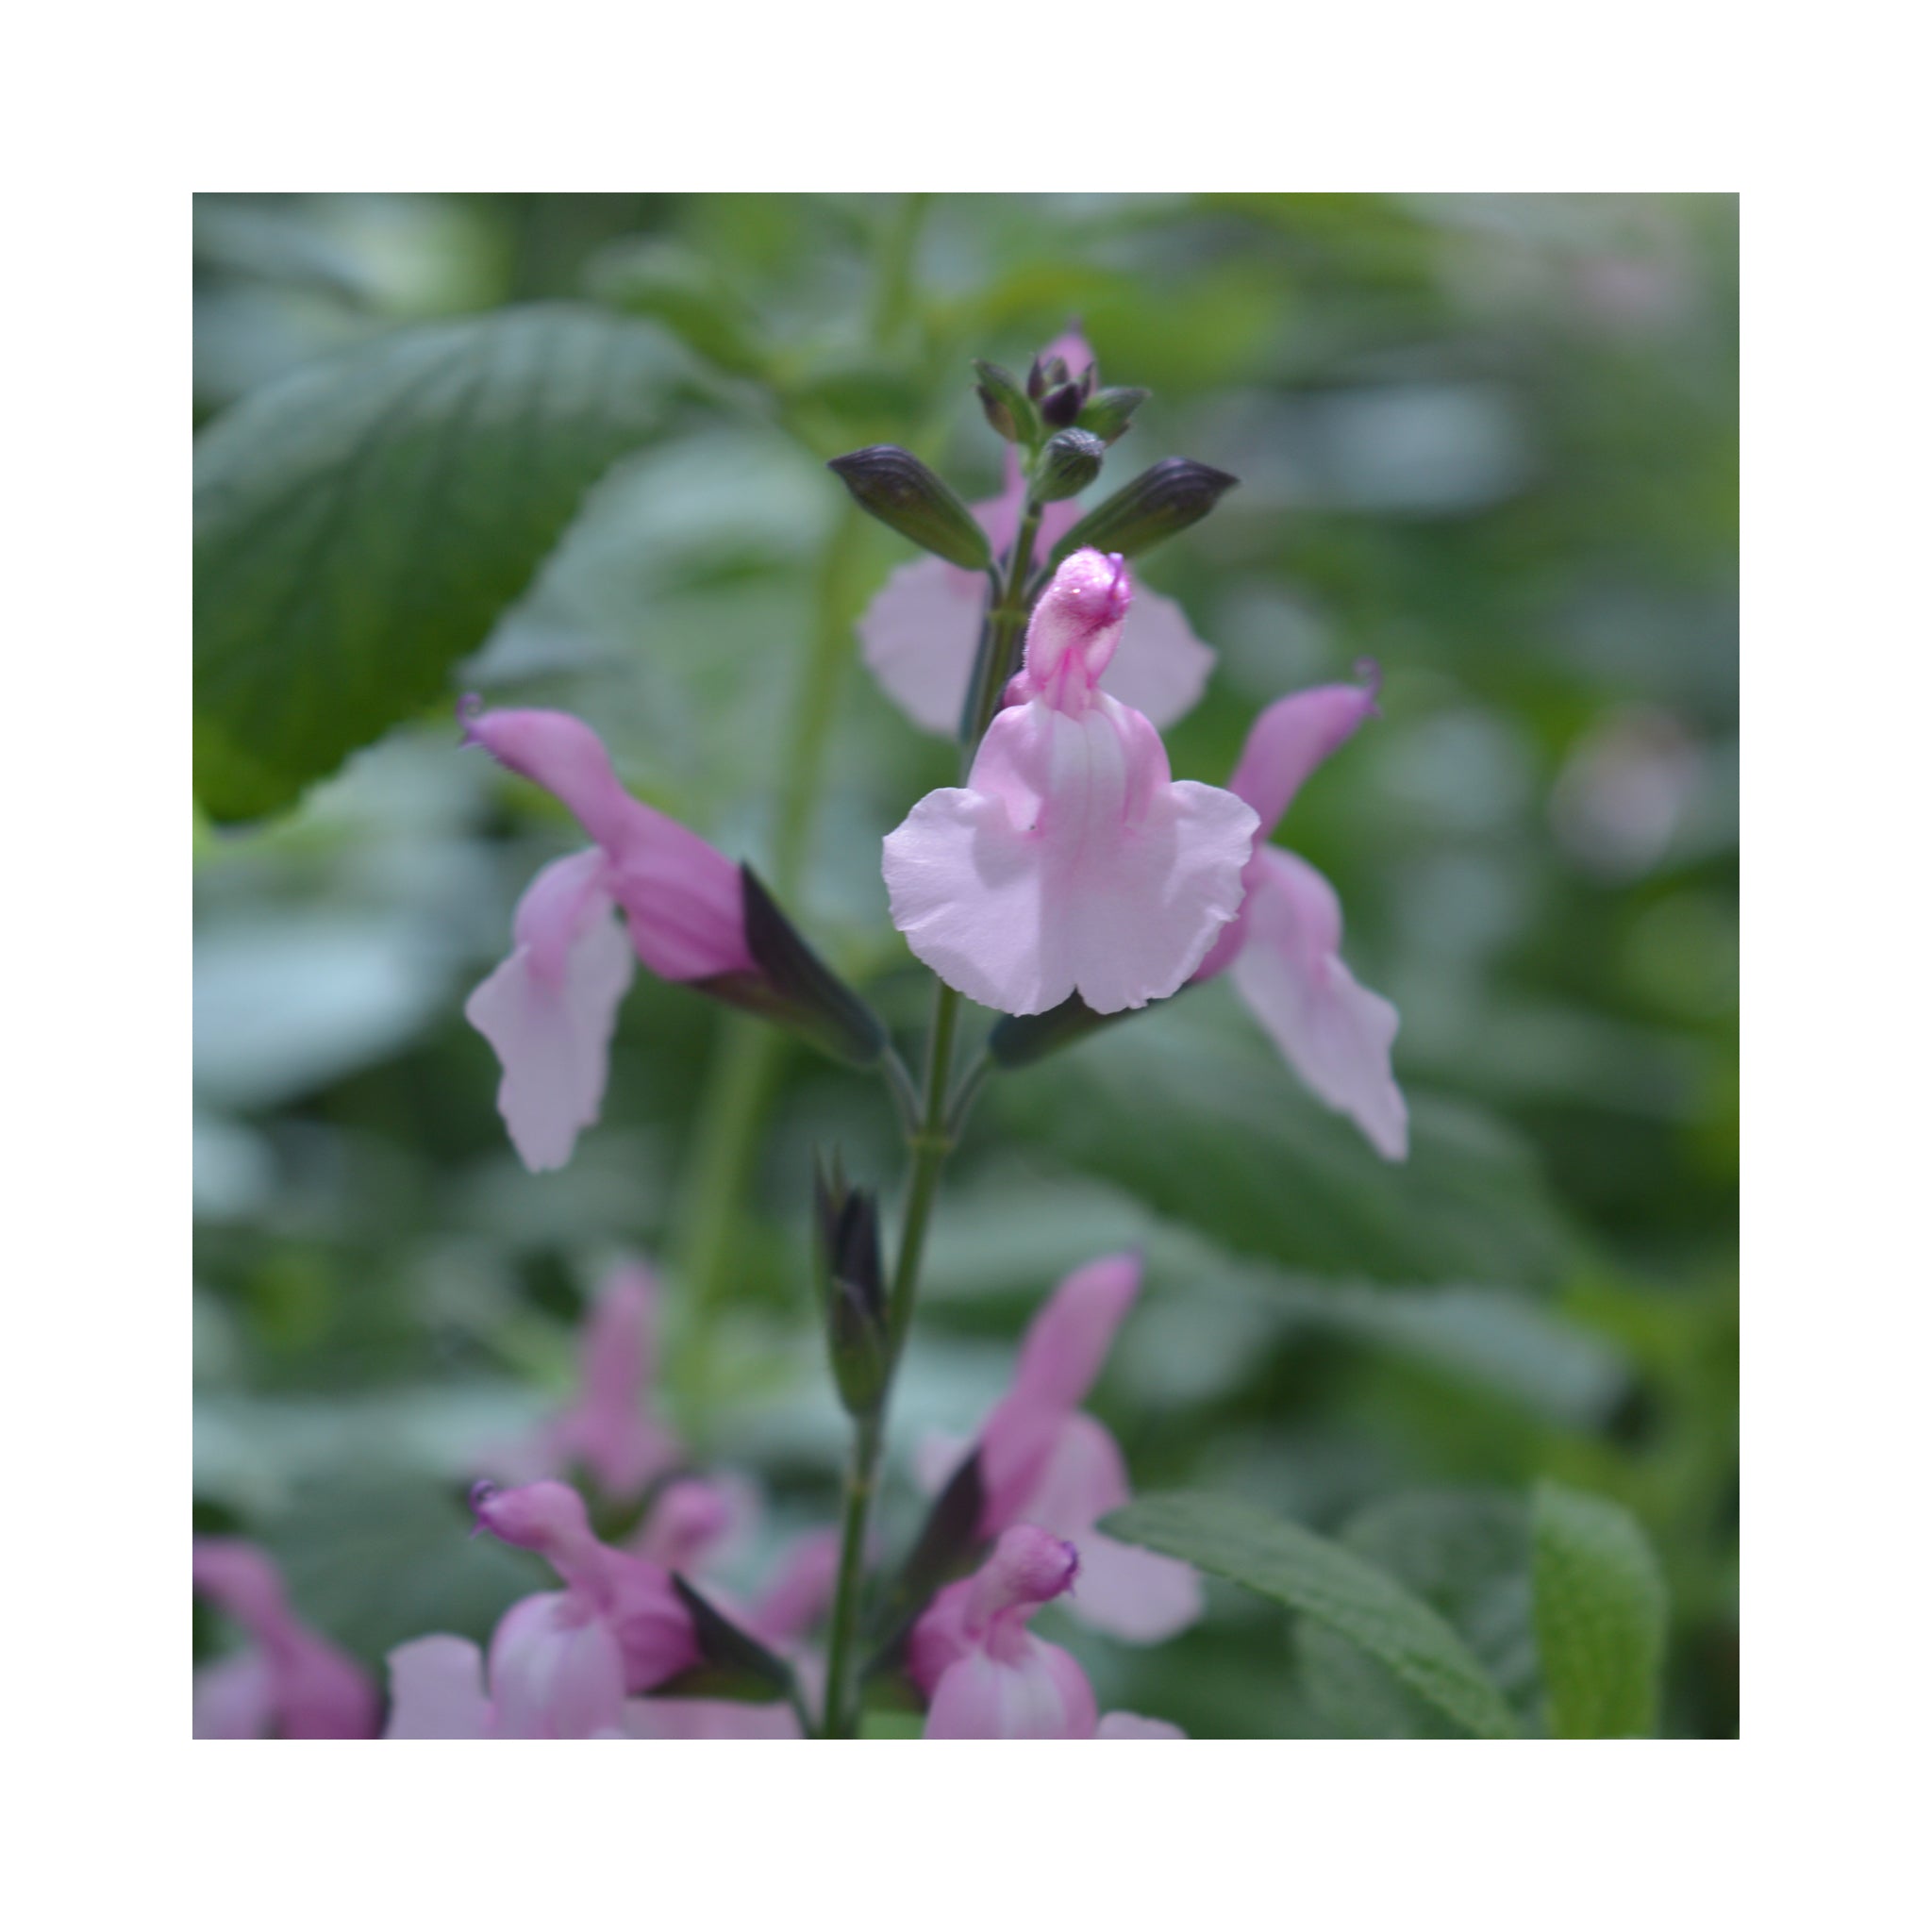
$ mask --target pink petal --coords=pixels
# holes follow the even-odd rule
[[[1134,1303],[1141,1284],[1142,1261],[1138,1252],[1103,1257],[1073,1272],[1060,1282],[1030,1324],[1022,1341],[1014,1380],[1014,1395],[1028,1403],[1068,1411],[1077,1407],[1096,1380],[1118,1332]]]
[[[689,1572],[738,1528],[745,1514],[745,1499],[723,1482],[698,1477],[682,1477],[666,1485],[657,1496],[639,1534],[629,1543],[633,1554],[668,1571]]]
[[[1365,685],[1337,684],[1313,688],[1283,698],[1266,708],[1251,727],[1229,788],[1255,808],[1262,824],[1258,838],[1265,843],[1307,776],[1374,711],[1379,676]]]
[[[589,1738],[620,1726],[625,1691],[624,1658],[613,1631],[575,1591],[565,1591],[525,1598],[511,1607],[500,1622],[491,1646],[490,1672],[499,1735],[510,1738]]]
[[[1062,1536],[1080,1539],[1101,1516],[1127,1503],[1130,1493],[1124,1458],[1110,1433],[1095,1419],[1082,1412],[1054,1418],[1044,1441],[1026,1462],[1007,1473],[998,1437],[988,1427],[995,1445],[982,1465],[989,1470],[987,1529],[996,1509],[999,1524],[1024,1520]],[[1085,1595],[1085,1576],[1079,1593]]]
[[[988,585],[985,575],[955,568],[935,557],[899,566],[888,578],[858,624],[864,660],[889,696],[912,722],[926,730],[950,736],[958,731],[974,666]]]
[[[375,1737],[378,1725],[379,1703],[375,1687],[359,1664],[327,1641],[304,1629],[298,1640],[271,1653],[275,1671],[279,1734],[288,1739],[348,1739]]]
[[[1201,1581],[1191,1566],[1176,1559],[1114,1541],[1090,1526],[1073,1537],[1081,1558],[1080,1575],[1064,1607],[1088,1625],[1126,1642],[1148,1644],[1163,1641],[1198,1621],[1205,1608]]]
[[[581,1463],[608,1497],[629,1497],[638,1494],[653,1477],[675,1464],[680,1452],[675,1439],[643,1414],[654,1358],[657,1292],[656,1279],[643,1264],[633,1261],[619,1265],[602,1290],[585,1324],[580,1350],[579,1394],[574,1406],[545,1428],[541,1474],[558,1474]]]
[[[1040,1513],[1036,1493],[1065,1423],[1098,1375],[1108,1351],[1139,1290],[1141,1264],[1135,1255],[1104,1257],[1068,1275],[1035,1318],[1024,1339],[1012,1388],[989,1419],[981,1436],[982,1477],[987,1498],[982,1524],[989,1535],[1024,1517],[1057,1527],[1088,1523],[1114,1502],[1099,1503],[1085,1517],[1051,1518]]]
[[[1246,910],[1247,934],[1232,968],[1236,989],[1292,1068],[1324,1103],[1353,1119],[1378,1152],[1391,1161],[1407,1158],[1407,1109],[1391,1069],[1391,1049],[1400,1020],[1391,1002],[1358,985],[1339,957],[1342,921],[1334,890],[1315,869],[1291,853],[1272,845],[1264,850]]]
[[[249,1650],[196,1668],[193,1679],[192,1735],[195,1740],[259,1739],[268,1735],[275,1721],[275,1696],[272,1674],[267,1658],[258,1651]]]
[[[1093,1417],[1076,1412],[1060,1422],[1030,1489],[1010,1507],[1026,1521],[1071,1541],[1079,1555],[1079,1572],[1063,1607],[1087,1624],[1128,1642],[1160,1642],[1198,1620],[1204,1608],[1201,1582],[1191,1567],[1179,1560],[1115,1541],[1093,1527],[1097,1521],[1131,1500],[1124,1460],[1111,1434]]]
[[[1187,1734],[1172,1724],[1124,1711],[1106,1713],[1099,1721],[1095,1737],[1104,1740],[1185,1740]]]
[[[1021,1653],[1010,1660],[1000,1660],[982,1651],[974,1651],[945,1670],[934,1690],[924,1736],[929,1739],[1085,1739],[1093,1736],[1098,1716],[1091,1689],[1076,1661],[1065,1651],[1028,1637]]]
[[[914,953],[951,985],[985,1006],[1018,1015],[1044,1011],[1078,991],[1094,1011],[1110,1013],[1173,993],[1200,962],[1220,927],[1236,915],[1256,822],[1252,811],[1231,794],[1205,785],[1173,782],[1158,736],[1143,718],[1102,694],[1076,719],[1036,700],[1001,712],[981,745],[968,786],[932,791],[885,841],[884,870],[893,918]]]
[[[515,951],[470,995],[464,1015],[491,1044],[504,1070],[497,1103],[518,1155],[532,1173],[561,1167],[569,1160],[577,1134],[598,1119],[617,1008],[634,975],[633,953],[613,915],[603,855],[594,849],[550,864],[536,876],[517,909]]]
[[[493,1715],[483,1683],[483,1657],[475,1644],[454,1636],[434,1635],[402,1644],[388,1654],[391,1703],[389,1720],[383,1735],[388,1739],[481,1739],[492,1735]]]
[[[731,861],[689,829],[630,796],[618,782],[603,743],[584,723],[565,713],[543,710],[507,710],[468,715],[467,734],[509,769],[552,791],[574,814],[608,859],[604,885],[627,914],[630,941],[646,966],[665,980],[699,979],[754,968],[743,930],[741,878]]]
[[[1158,728],[1164,728],[1190,711],[1199,699],[1216,658],[1213,651],[1195,637],[1178,602],[1140,587],[1124,626],[1118,649],[1100,679],[1101,689],[1142,714]]]
[[[1043,364],[1058,357],[1064,361],[1072,377],[1077,380],[1095,361],[1095,354],[1076,325],[1070,327],[1040,352],[1039,358]]]

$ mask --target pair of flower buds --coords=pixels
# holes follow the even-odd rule
[[[1307,775],[1374,710],[1375,681],[1321,686],[1281,699],[1258,716],[1226,789],[1174,779],[1158,729],[1197,697],[1212,658],[1170,600],[1139,594],[1124,557],[1079,549],[1061,563],[1031,613],[1023,660],[961,785],[929,792],[883,843],[891,918],[918,957],[958,991],[1008,1016],[1041,1015],[1076,998],[1094,1015],[1133,1009],[1225,972],[1282,1054],[1322,1101],[1350,1116],[1386,1158],[1407,1154],[1407,1109],[1389,1065],[1397,1014],[1342,964],[1340,902],[1324,876],[1269,838]],[[639,958],[656,974],[781,1017],[806,1018],[825,1042],[861,1060],[883,1045],[875,1022],[809,957],[748,871],[624,791],[595,733],[561,712],[510,710],[467,715],[469,740],[561,800],[594,843],[541,871],[517,908],[514,950],[465,1008],[502,1060],[500,1107],[520,1155],[533,1171],[561,1166],[600,1108],[616,1011]],[[869,663],[915,722],[948,728],[960,713],[976,642],[979,578],[934,558],[896,572],[860,625]],[[1013,491],[981,511],[996,530],[1021,513]]]

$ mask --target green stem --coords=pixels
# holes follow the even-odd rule
[[[865,1540],[877,1482],[891,1387],[915,1305],[925,1235],[943,1162],[952,1143],[947,1124],[947,1102],[960,994],[938,981],[917,1125],[908,1138],[912,1162],[887,1311],[888,1374],[874,1413],[857,1421],[844,1483],[840,1558],[831,1615],[824,1736],[856,1736],[858,1715],[853,1682],[858,1661],[858,1618]]]
[[[841,1510],[840,1557],[833,1601],[822,1736],[828,1738],[856,1737],[858,1713],[849,1682],[857,1658],[856,1638],[864,1547],[883,1435],[883,1404],[879,1412],[857,1422],[845,1473]]]

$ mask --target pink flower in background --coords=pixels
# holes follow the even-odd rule
[[[1407,1108],[1391,1069],[1391,1048],[1400,1022],[1392,1004],[1357,983],[1340,957],[1342,924],[1339,901],[1330,884],[1304,859],[1268,841],[1306,778],[1374,711],[1376,682],[1321,686],[1281,699],[1262,712],[1252,728],[1229,787],[1257,812],[1262,828],[1244,874],[1246,894],[1237,919],[1224,929],[1193,977],[1205,981],[1229,969],[1238,991],[1293,1070],[1326,1105],[1349,1116],[1384,1158],[1400,1161],[1407,1151]]]
[[[698,1661],[699,1652],[689,1614],[662,1568],[602,1543],[593,1534],[581,1497],[562,1483],[543,1481],[504,1491],[480,1483],[472,1495],[478,1524],[511,1544],[544,1555],[567,1586],[564,1591],[524,1598],[504,1614],[491,1640],[485,1684],[485,1661],[473,1643],[446,1635],[418,1640],[391,1652],[391,1738],[576,1737],[621,1736],[625,1697],[650,1690]]]
[[[193,1585],[248,1634],[254,1647],[200,1668],[195,1674],[193,1734],[197,1739],[278,1737],[291,1739],[371,1738],[376,1734],[379,1711],[376,1690],[359,1664],[294,1617],[276,1567],[262,1550],[237,1539],[196,1539],[193,1548]]]
[[[970,685],[987,595],[985,576],[928,557],[894,570],[859,621],[858,631],[866,662],[889,696],[915,724],[951,736],[959,726]],[[1125,645],[1100,680],[1106,691],[1161,728],[1184,715],[1198,699],[1214,661],[1214,652],[1194,637],[1178,604],[1142,589],[1126,621]],[[1008,552],[1017,537],[1026,490],[1019,454],[1008,446],[1002,494],[972,507],[996,557]],[[1036,558],[1046,558],[1084,513],[1070,498],[1044,506],[1036,542]],[[1079,333],[1070,331],[1048,345],[1039,359],[1060,358],[1076,379],[1093,364],[1093,352]]]
[[[512,955],[470,996],[465,1015],[490,1041],[504,1068],[498,1101],[514,1146],[532,1172],[561,1167],[570,1158],[576,1137],[600,1112],[617,1008],[632,978],[634,955],[662,979],[691,982],[755,970],[745,935],[741,874],[733,862],[688,829],[632,797],[618,782],[602,741],[578,719],[552,710],[468,711],[466,735],[508,769],[552,791],[596,842],[591,850],[556,861],[539,873],[518,904]],[[613,917],[622,908],[627,935]]]
[[[978,1437],[983,1501],[979,1533],[991,1538],[1023,1522],[1067,1539],[1078,1552],[1081,1578],[1066,1607],[1084,1622],[1117,1638],[1138,1642],[1159,1642],[1199,1619],[1203,1607],[1200,1581],[1190,1565],[1106,1537],[1093,1525],[1131,1498],[1124,1457],[1109,1431],[1077,1407],[1096,1380],[1113,1339],[1139,1292],[1142,1267],[1137,1255],[1099,1258],[1066,1277],[1033,1320],[1024,1338],[1011,1388],[989,1417]],[[924,1471],[936,1488],[948,1473],[932,1458]]]
[[[1071,1588],[1081,1566],[1074,1545],[1030,1524],[1006,1529],[977,1574],[941,1591],[915,1626],[908,1646],[908,1665],[914,1680],[928,1698],[926,1739],[1065,1739],[1179,1737],[1175,1728],[1124,1712],[1099,1719],[1091,1686],[1072,1655],[1035,1637],[1025,1625],[1038,1609]]]
[[[966,785],[929,792],[884,843],[884,870],[894,921],[915,954],[953,988],[984,1005],[1015,1015],[1046,1011],[1077,991],[1095,1012],[1111,1013],[1171,994],[1200,963],[1220,930],[1239,910],[1257,815],[1233,793],[1192,782],[1174,782],[1158,732],[1145,717],[1097,688],[1118,647],[1133,592],[1124,559],[1086,550],[1067,559],[1041,598],[1028,627],[1024,661],[978,751]]]
[[[676,1465],[681,1451],[675,1437],[650,1416],[649,1392],[655,1366],[658,1291],[656,1275],[641,1260],[621,1262],[607,1276],[585,1321],[580,1340],[577,1393],[569,1407],[543,1424],[531,1439],[482,1459],[482,1469],[499,1479],[525,1480],[587,1471],[602,1495],[618,1502],[636,1498],[652,1480]]]

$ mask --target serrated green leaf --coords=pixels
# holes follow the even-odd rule
[[[1544,1481],[1536,1488],[1531,1513],[1535,1617],[1552,1736],[1570,1738],[1647,1737],[1655,1732],[1667,1610],[1667,1591],[1653,1550],[1634,1516],[1613,1501]]]
[[[284,808],[346,756],[439,696],[451,665],[481,646],[499,614],[525,590],[599,475],[652,432],[672,352],[649,325],[561,306],[514,309],[444,325],[408,329],[312,365],[247,396],[199,438],[195,454],[195,779],[199,801],[214,819],[243,820]]]
[[[1478,1737],[1504,1738],[1517,1736],[1517,1726],[1500,1692],[1463,1641],[1430,1608],[1387,1574],[1338,1544],[1235,1499],[1181,1491],[1143,1497],[1108,1517],[1101,1526],[1109,1535],[1182,1559],[1292,1608],[1342,1635],[1388,1666],[1408,1685]]]

